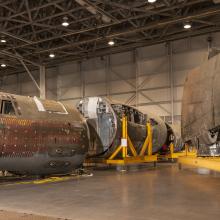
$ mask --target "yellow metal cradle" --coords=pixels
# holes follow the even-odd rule
[[[220,172],[220,157],[218,156],[215,157],[211,156],[207,157],[189,156],[181,156],[178,161],[179,169],[182,169],[182,166],[185,165],[200,168],[204,168],[212,170],[219,172]]]
[[[122,130],[121,145],[117,147],[115,151],[112,154],[105,162],[105,163],[110,164],[122,165],[138,163],[145,163],[152,162],[156,163],[157,159],[157,155],[153,155],[152,150],[153,145],[152,140],[152,132],[150,123],[147,123],[146,127],[147,129],[147,134],[144,142],[140,152],[138,154],[128,134],[127,118],[125,115],[122,119]],[[128,149],[131,154],[132,155],[128,155]]]
[[[195,149],[195,148],[190,149],[188,145],[185,145],[185,149],[179,152],[175,152],[174,149],[174,145],[172,142],[169,147],[169,151],[168,153],[163,155],[159,154],[158,155],[158,160],[165,160],[163,159],[170,160],[176,160],[180,157],[185,156],[196,156],[197,152]]]
[[[220,172],[220,156],[198,156],[196,151],[195,149],[194,154],[188,150],[188,152],[186,155],[182,156],[181,155],[178,159],[179,170],[180,168],[181,170],[183,165],[199,168],[204,168]],[[186,146],[186,149],[190,148],[188,147],[190,146]]]

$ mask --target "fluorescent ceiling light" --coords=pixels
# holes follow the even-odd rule
[[[184,23],[184,29],[190,29],[192,27],[190,23],[186,23],[185,25]]]
[[[111,46],[112,46],[116,43],[112,40],[111,40],[107,43]]]
[[[55,54],[54,53],[50,53],[49,56],[50,58],[54,58],[55,56]]]
[[[7,42],[6,39],[2,38],[0,41],[2,43],[6,43]]]
[[[66,27],[69,26],[68,18],[66,17],[63,18],[62,26]]]
[[[5,68],[7,65],[3,63],[2,62],[1,67]]]

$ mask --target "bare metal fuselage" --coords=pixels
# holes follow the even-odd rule
[[[90,135],[90,140],[89,157],[95,157],[99,156],[101,157],[108,158],[120,144],[121,140],[121,119],[123,115],[127,116],[128,122],[128,134],[138,153],[139,153],[147,135],[146,125],[147,121],[151,122],[153,133],[153,153],[157,152],[164,146],[168,147],[172,140],[175,142],[175,146],[177,151],[182,148],[178,145],[177,147],[177,139],[175,135],[174,130],[167,124],[158,117],[152,117],[148,114],[144,114],[133,107],[127,105],[115,103],[105,98],[97,97],[89,97],[81,100],[78,104],[78,108],[82,115],[87,118],[87,122],[89,127]]]
[[[13,95],[5,93],[0,93],[0,103],[1,107],[0,118],[0,170],[5,170],[19,174],[34,174],[38,175],[55,174],[61,174],[69,172],[81,165],[87,152],[88,146],[88,142],[87,127],[83,119],[78,112],[71,106],[60,103],[55,101],[43,100],[36,98]]]
[[[185,142],[198,147],[202,155],[208,155],[212,152],[210,151],[216,144],[216,148],[219,141],[220,117],[220,54],[206,61],[199,67],[190,72],[187,77],[184,87],[184,91],[182,105],[182,136]],[[216,154],[219,149],[215,148]]]

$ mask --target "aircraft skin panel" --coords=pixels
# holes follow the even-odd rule
[[[36,105],[34,98],[14,95],[4,93],[0,93],[0,104],[1,108],[0,115],[0,170],[5,170],[19,174],[34,174],[39,175],[59,173],[61,174],[69,172],[78,167],[82,164],[88,150],[89,143],[87,126],[85,121],[75,108],[71,106],[58,103],[58,102],[50,100],[40,100],[43,104],[41,110],[45,109],[45,111],[40,111]],[[14,110],[10,112],[10,108]]]
[[[206,61],[199,67],[195,69],[189,73],[185,82],[183,95],[182,108],[182,137],[185,142],[191,141],[193,145],[199,144],[204,146],[213,144],[217,142],[217,137],[214,132],[213,134],[213,130],[220,125],[220,54]]]
[[[153,135],[153,148],[152,150],[154,154],[163,148],[168,147],[172,140],[175,144],[175,151],[182,150],[182,142],[180,136],[176,136],[176,129],[173,128],[158,117],[156,117],[151,114],[145,114],[141,112],[137,109],[132,106],[129,106],[125,104],[115,102],[106,98],[98,97],[87,97],[80,100],[77,107],[79,111],[87,120],[89,127],[90,135],[91,139],[90,140],[91,144],[89,150],[88,157],[96,157],[109,158],[121,143],[121,135],[122,131],[121,124],[121,120],[123,116],[126,116],[128,121],[128,134],[138,153],[140,152],[146,137],[147,136],[146,123],[150,121]]]
[[[216,56],[216,60],[215,77],[213,83],[213,97],[214,111],[215,127],[216,127],[220,126],[220,56],[218,56],[217,58]]]

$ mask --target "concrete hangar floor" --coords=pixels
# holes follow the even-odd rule
[[[219,220],[220,216],[220,189],[219,174],[214,173],[203,175],[187,169],[179,170],[176,164],[159,164],[156,168],[150,167],[143,167],[140,169],[132,169],[126,172],[121,172],[114,170],[106,170],[104,169],[92,170],[93,176],[80,177],[65,179],[62,181],[41,182],[29,181],[1,182],[0,189],[0,220],[6,219],[11,220],[29,219],[34,220],[74,219],[75,220],[108,220],[112,219],[129,220],[161,220],[159,219],[168,220],[176,219],[181,220],[185,219],[200,220],[205,220],[210,219],[215,220]]]

